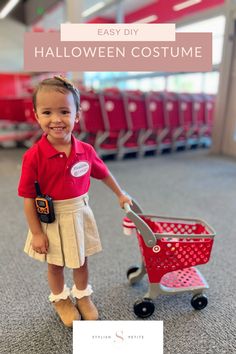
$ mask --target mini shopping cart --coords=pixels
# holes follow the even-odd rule
[[[208,300],[203,291],[209,287],[206,281],[198,269],[195,268],[196,265],[204,264],[208,262],[213,244],[215,232],[205,221],[194,219],[179,218],[148,215],[144,215],[139,205],[133,201],[132,207],[125,203],[125,208],[126,216],[123,220],[124,233],[129,234],[136,230],[139,245],[143,260],[140,267],[134,266],[128,269],[127,276],[130,284],[136,284],[147,273],[149,281],[149,290],[141,300],[137,300],[134,304],[134,313],[139,317],[143,318],[151,316],[156,308],[153,301],[158,295],[171,295],[189,292],[193,294],[191,301],[193,308],[197,310],[201,310],[207,306]]]

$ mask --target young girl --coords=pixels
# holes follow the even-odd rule
[[[35,116],[44,133],[40,140],[24,154],[22,168],[22,172],[18,189],[19,196],[24,197],[24,209],[29,227],[29,231],[24,250],[29,256],[41,261],[48,261],[48,281],[51,292],[49,299],[61,319],[65,325],[71,327],[74,320],[84,319],[89,320],[98,320],[98,312],[90,297],[93,291],[88,282],[88,266],[87,257],[101,251],[101,245],[95,220],[92,211],[88,205],[88,192],[90,185],[90,176],[103,181],[117,196],[121,207],[126,203],[131,204],[131,200],[122,191],[120,187],[104,163],[97,155],[92,146],[76,139],[72,133],[75,123],[79,121],[80,98],[78,90],[66,79],[58,76],[42,81],[35,90],[33,97]],[[40,222],[36,210],[34,198],[36,197],[34,181],[38,181],[42,194],[48,194],[53,200],[55,221],[51,223]],[[71,292],[64,283],[64,275],[63,271],[65,266],[72,269],[74,284]],[[71,300],[70,295],[76,299],[76,306]]]

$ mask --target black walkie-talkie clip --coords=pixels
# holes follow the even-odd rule
[[[38,181],[35,181],[35,187],[37,195],[37,197],[35,199],[35,204],[38,216],[41,222],[48,223],[53,223],[55,220],[55,215],[54,211],[53,202],[52,198],[48,195],[45,195],[41,193],[40,187]]]

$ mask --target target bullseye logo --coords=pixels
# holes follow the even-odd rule
[[[159,247],[161,246],[155,245],[152,250],[153,250],[154,253],[156,253],[160,252],[161,248]]]

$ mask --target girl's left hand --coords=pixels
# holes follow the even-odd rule
[[[124,204],[127,203],[130,205],[132,205],[132,200],[128,195],[124,194],[123,194],[119,196],[119,201],[121,208],[124,208]]]

